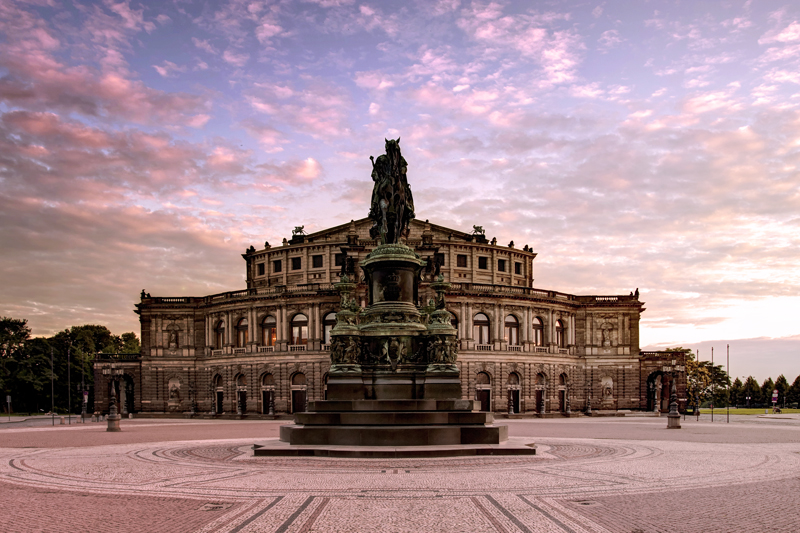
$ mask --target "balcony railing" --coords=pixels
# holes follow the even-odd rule
[[[331,347],[330,348],[330,344],[323,344],[322,346],[322,350],[325,351],[330,351]]]
[[[214,356],[222,356],[224,352],[222,349],[215,349],[211,351],[211,355]]]
[[[233,352],[235,355],[239,354],[243,354],[247,353],[247,349],[245,348],[235,348],[234,347]]]
[[[536,346],[535,348],[535,352],[540,353],[547,353],[547,347],[540,346]]]
[[[106,360],[127,361],[131,361],[138,360],[142,357],[140,353],[100,353],[96,354],[96,360]]]
[[[292,352],[299,352],[306,351],[308,347],[304,344],[300,344],[298,345],[289,345],[289,351]]]
[[[274,346],[258,346],[258,353],[270,353],[274,352]]]
[[[506,348],[508,348],[508,351],[516,352],[520,352],[522,351],[522,347],[518,345],[510,345]]]
[[[489,344],[479,344],[475,346],[476,351],[491,351],[493,350],[493,346]]]

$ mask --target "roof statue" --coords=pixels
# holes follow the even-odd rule
[[[398,140],[385,140],[385,154],[379,156],[376,160],[370,155],[373,167],[372,178],[374,183],[369,218],[373,221],[373,225],[370,229],[370,236],[374,239],[380,238],[380,244],[391,244],[398,243],[401,237],[406,238],[408,234],[410,221],[415,218],[412,194],[406,178],[407,164],[401,153]]]

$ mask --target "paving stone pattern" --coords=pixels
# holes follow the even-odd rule
[[[624,532],[797,531],[800,505],[800,441],[754,444],[672,441],[538,437],[537,456],[418,459],[353,459],[252,457],[252,439],[137,442],[58,448],[0,448],[0,488],[4,510],[0,515],[0,531],[83,531],[324,532]]]

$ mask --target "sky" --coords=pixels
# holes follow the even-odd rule
[[[800,6],[797,2],[609,1],[476,2],[463,0],[358,0],[91,2],[60,0],[0,1],[0,314],[28,320],[34,335],[47,335],[75,324],[104,324],[115,333],[140,330],[133,308],[142,289],[159,296],[205,295],[244,288],[244,248],[279,242],[301,224],[309,233],[366,216],[372,187],[369,157],[383,154],[384,139],[400,137],[418,218],[466,231],[479,224],[501,243],[529,244],[537,253],[534,286],[576,294],[627,294],[638,287],[646,307],[640,327],[643,348],[695,347],[703,360],[731,348],[731,375],[795,379],[800,370]]]

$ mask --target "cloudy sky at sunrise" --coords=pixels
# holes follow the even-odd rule
[[[382,154],[384,137],[400,137],[419,218],[463,230],[483,224],[489,238],[531,245],[537,253],[535,287],[581,294],[626,294],[638,287],[647,306],[641,326],[642,347],[699,346],[702,360],[731,344],[732,374],[795,378],[800,369],[800,5],[793,1],[564,1],[520,2],[331,0],[102,2],[1,0],[0,17],[0,314],[27,319],[36,336],[84,323],[101,323],[117,334],[139,328],[133,308],[142,287],[155,296],[203,295],[245,287],[243,249],[281,241],[298,224],[311,232],[367,215],[371,186],[369,156]]]

